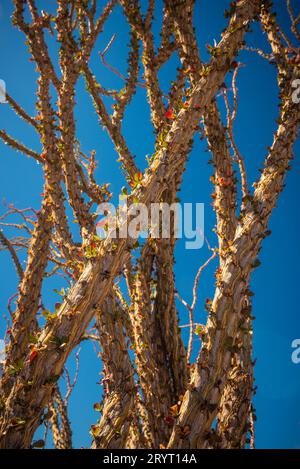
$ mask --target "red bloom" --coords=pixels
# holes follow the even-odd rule
[[[176,117],[172,109],[168,109],[166,113],[165,112],[165,117],[168,119],[174,119]]]
[[[29,362],[31,363],[36,357],[38,353],[36,349],[34,347],[31,351],[30,355],[29,356]]]
[[[173,426],[174,422],[174,418],[172,416],[168,415],[164,417],[164,423],[169,426]]]

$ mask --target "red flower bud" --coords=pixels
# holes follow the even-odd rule
[[[34,347],[31,351],[30,355],[29,356],[29,362],[31,363],[36,357],[38,353],[36,349]]]
[[[174,422],[174,418],[172,416],[168,415],[164,417],[164,423],[169,426],[173,426]]]
[[[165,117],[168,119],[174,119],[176,117],[172,109],[168,109],[166,113],[165,112]]]

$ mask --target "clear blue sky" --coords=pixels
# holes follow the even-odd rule
[[[272,235],[264,241],[260,258],[263,263],[253,276],[252,285],[255,295],[253,302],[254,326],[254,355],[257,359],[255,373],[258,390],[255,402],[258,418],[256,428],[257,448],[300,448],[300,366],[291,362],[291,341],[300,337],[299,304],[299,268],[300,262],[299,241],[299,142],[297,142],[292,171],[288,174],[286,185],[270,223]],[[238,59],[247,65],[241,69],[238,82],[240,96],[238,117],[235,130],[236,140],[245,159],[250,181],[254,182],[266,153],[266,147],[271,144],[276,124],[278,102],[275,70],[267,62],[253,54],[242,52]],[[29,62],[23,35],[11,26],[12,1],[2,0],[0,7],[1,47],[0,78],[5,80],[8,92],[31,114],[35,115],[36,76],[33,63]],[[41,169],[35,162],[0,143],[0,215],[5,211],[4,203],[13,203],[20,208],[30,206],[39,209],[43,182]],[[77,120],[78,136],[86,152],[96,148],[100,163],[97,172],[98,182],[110,182],[115,198],[124,182],[114,152],[106,133],[99,127],[90,99],[86,94],[84,83],[81,79],[77,91]],[[81,354],[81,363],[78,384],[71,398],[70,409],[74,435],[74,447],[89,446],[89,429],[99,416],[91,406],[100,399],[99,375],[101,365],[90,344],[83,344]],[[205,234],[213,246],[217,241],[211,230],[215,223],[215,216],[210,205],[212,188],[208,181],[213,169],[207,163],[210,156],[197,136],[184,176],[180,197],[182,202],[205,202]],[[149,124],[149,113],[144,91],[140,88],[126,115],[124,133],[140,167],[145,168],[145,155],[153,152],[154,135]],[[224,9],[230,2],[222,0],[196,0],[195,25],[203,59],[208,60],[205,44],[218,40],[226,21],[223,16]],[[176,287],[187,300],[191,300],[191,289],[197,269],[210,254],[205,247],[197,251],[184,249],[184,242],[179,240],[176,255]],[[96,48],[103,50],[114,32],[117,38],[106,59],[123,73],[126,68],[126,45],[128,41],[128,29],[118,7],[108,22]],[[7,253],[0,253],[1,292],[0,297],[0,338],[4,333],[6,325],[1,315],[6,314],[7,298],[15,293],[17,284],[16,274]],[[39,149],[39,142],[24,122],[14,116],[7,104],[0,106],[0,126],[33,149]],[[203,323],[205,316],[203,305],[206,297],[213,295],[213,273],[216,267],[215,263],[205,271],[199,285],[199,297],[196,319]],[[95,53],[91,60],[92,66],[102,85],[117,89],[122,86],[121,80],[105,69]],[[58,299],[52,288],[63,286],[60,280],[46,283],[44,290],[45,305],[51,310]],[[248,44],[270,50],[258,25],[252,25],[253,32],[247,35]],[[161,82],[166,90],[178,64],[174,58],[160,73]],[[274,5],[282,24],[287,28],[289,24],[284,0],[277,0]],[[46,10],[54,1],[39,1],[38,5]],[[187,314],[179,307],[182,323],[187,321]],[[156,38],[159,33],[160,19],[157,13]],[[74,356],[69,361],[71,371],[74,366]],[[55,46],[51,45],[51,52],[55,55]]]

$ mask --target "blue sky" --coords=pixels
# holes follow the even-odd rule
[[[255,371],[257,390],[255,401],[257,414],[256,435],[258,448],[300,448],[300,366],[291,362],[291,342],[300,336],[299,305],[299,222],[298,195],[300,162],[298,141],[295,148],[296,157],[287,178],[286,185],[270,223],[272,235],[264,241],[260,258],[262,264],[252,277],[252,290],[256,293],[253,300],[254,328],[254,355],[257,360]],[[235,128],[236,140],[245,159],[250,182],[256,180],[268,147],[271,143],[276,125],[278,104],[275,69],[267,62],[253,54],[241,52],[239,58],[246,66],[239,71],[238,86],[240,95],[238,117]],[[12,1],[2,0],[0,7],[1,48],[0,79],[5,80],[8,92],[31,114],[35,114],[36,75],[33,63],[29,62],[23,34],[11,26]],[[5,203],[13,203],[20,208],[31,206],[39,209],[43,185],[42,170],[36,162],[0,143],[0,214],[5,213]],[[85,92],[85,85],[81,78],[77,91],[77,132],[85,152],[96,149],[99,165],[96,173],[99,183],[110,182],[116,199],[124,182],[115,153],[107,135],[99,126],[90,99]],[[81,363],[78,383],[71,398],[70,407],[75,447],[89,447],[89,427],[99,417],[91,406],[100,399],[99,376],[101,365],[90,344],[82,344]],[[206,145],[196,136],[179,195],[182,202],[201,202],[205,204],[205,233],[212,246],[217,244],[212,229],[215,224],[215,216],[210,205],[213,188],[208,181],[213,169],[208,163],[210,156],[206,151]],[[149,111],[144,92],[140,87],[126,115],[123,131],[129,146],[136,157],[137,164],[142,168],[146,167],[145,155],[153,153],[154,134],[149,123]],[[196,0],[195,21],[199,46],[203,60],[208,60],[205,44],[218,40],[226,22],[222,13],[229,2],[222,0]],[[190,300],[194,277],[198,268],[209,256],[208,249],[188,250],[184,249],[184,240],[179,240],[176,252],[176,287],[185,299]],[[108,61],[122,72],[126,70],[126,45],[129,41],[128,30],[118,7],[107,23],[95,50],[103,50],[114,33],[118,33],[117,38],[107,57]],[[33,149],[39,150],[39,143],[32,130],[9,109],[4,103],[0,108],[0,127]],[[16,275],[8,254],[0,252],[0,265],[1,290],[0,297],[0,338],[4,333],[6,325],[2,315],[7,313],[6,306],[8,297],[15,293],[17,284]],[[202,323],[205,319],[204,301],[213,295],[215,263],[206,269],[200,281],[196,320]],[[91,59],[92,68],[103,86],[120,89],[122,81],[103,67],[96,52]],[[59,299],[52,289],[63,285],[59,279],[47,283],[44,288],[45,304],[50,310]],[[268,51],[268,45],[257,24],[247,36],[248,44]],[[167,90],[178,64],[175,56],[160,72],[161,85]],[[287,28],[289,23],[284,0],[274,2],[281,24]],[[155,37],[159,38],[160,18],[157,12],[155,26]],[[187,323],[187,313],[179,307],[181,322]],[[52,0],[37,2],[46,9],[54,4]],[[69,359],[70,370],[74,369],[74,356]],[[49,48],[54,57],[56,51],[53,43]],[[158,11],[163,1],[158,1]]]

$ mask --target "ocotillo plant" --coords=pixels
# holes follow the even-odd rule
[[[55,448],[72,448],[72,434],[68,408],[68,399],[75,385],[65,367],[71,353],[83,340],[100,344],[99,366],[103,371],[103,401],[95,406],[102,413],[91,429],[92,448],[241,448],[254,445],[254,363],[252,353],[252,324],[250,276],[259,263],[258,255],[269,229],[268,224],[290,168],[300,115],[297,85],[300,74],[298,17],[287,0],[291,31],[283,31],[269,0],[239,0],[231,3],[225,14],[227,25],[213,44],[206,46],[210,57],[205,62],[199,54],[201,34],[197,37],[194,27],[195,0],[140,1],[136,0],[58,0],[44,3],[43,11],[36,0],[13,0],[12,24],[24,39],[37,74],[36,113],[33,117],[6,90],[6,103],[39,139],[40,150],[33,150],[5,129],[0,129],[0,137],[4,143],[38,163],[43,170],[44,184],[41,206],[34,208],[10,207],[1,217],[0,239],[2,248],[8,251],[15,266],[19,281],[16,295],[8,300],[9,314],[0,392],[0,448],[43,447],[45,439],[33,440],[40,425],[51,431]],[[177,293],[174,272],[176,232],[171,226],[168,236],[138,236],[143,219],[135,223],[133,235],[119,235],[135,219],[132,211],[123,219],[122,208],[99,223],[97,207],[110,202],[112,195],[108,182],[97,183],[96,166],[101,160],[101,128],[106,131],[114,147],[124,180],[121,198],[128,206],[149,210],[154,206],[175,204],[195,136],[206,141],[211,154],[212,174],[206,190],[213,188],[212,203],[216,219],[216,243],[206,261],[199,269],[192,287],[193,299],[191,305]],[[241,50],[258,55],[275,67],[280,101],[276,130],[266,154],[256,156],[264,166],[253,186],[248,183],[247,159],[236,144],[234,126],[238,118],[238,79],[242,64],[238,57]],[[126,138],[126,113],[140,87],[145,91],[145,103],[155,135],[155,144],[144,171],[139,168]],[[86,100],[91,100],[99,126],[99,148],[89,153],[83,148],[76,118],[76,94],[79,81],[86,84]],[[109,55],[115,44],[117,31],[104,46],[101,38],[106,25],[118,8],[129,30],[128,70],[110,65]],[[195,314],[199,277],[210,261],[217,263],[214,296],[206,301],[207,321],[203,325]],[[61,301],[50,311],[44,308],[48,280],[54,277],[61,280]],[[269,52],[251,47],[251,24],[260,25],[269,44]],[[121,85],[118,90],[107,87],[93,68],[95,53],[99,64]],[[178,323],[178,304],[180,300],[188,311],[190,333],[185,341]],[[178,63],[176,79],[163,86],[160,73],[175,58]],[[65,374],[67,381],[67,394],[61,393],[60,380]],[[153,25],[158,16],[161,20],[159,40]],[[119,225],[113,236],[108,225],[114,220]],[[193,346],[195,336],[201,344],[196,354]],[[164,218],[158,220],[158,228],[164,229]],[[73,218],[80,233],[74,234]]]

